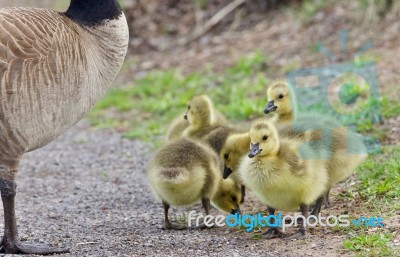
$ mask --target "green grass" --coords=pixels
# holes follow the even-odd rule
[[[165,133],[168,125],[173,118],[186,112],[186,103],[192,96],[205,93],[210,96],[218,110],[234,123],[248,120],[263,115],[262,111],[266,101],[265,91],[269,81],[264,72],[269,69],[267,58],[258,52],[255,52],[238,60],[233,66],[220,73],[216,73],[206,68],[200,71],[189,74],[183,74],[178,70],[153,71],[141,78],[134,80],[127,84],[111,90],[103,100],[99,102],[89,114],[88,118],[93,125],[98,128],[115,128],[124,133],[125,137],[133,139],[141,139],[155,144],[156,146]],[[382,129],[371,122],[370,113],[348,118],[347,124],[355,124],[358,131],[378,139],[384,139],[386,135]],[[384,98],[381,100],[382,114],[385,119],[400,115],[400,104]],[[370,102],[371,108],[379,104],[379,99],[374,99]],[[312,111],[321,111],[322,107],[312,106]]]
[[[157,71],[151,72],[145,76],[119,88],[112,89],[103,100],[99,102],[89,114],[88,118],[92,124],[99,128],[115,127],[125,132],[125,136],[129,138],[139,138],[146,141],[153,141],[164,134],[170,121],[178,115],[182,115],[186,110],[186,103],[192,96],[205,93],[210,96],[218,110],[225,114],[227,118],[233,121],[245,120],[261,114],[265,103],[265,91],[268,81],[263,73],[267,67],[265,57],[257,52],[242,58],[234,65],[221,74],[213,73],[208,69],[190,74],[182,74],[179,70]]]
[[[366,17],[371,19],[382,18],[392,11],[394,11],[398,10],[398,1],[393,1],[393,5],[388,5],[389,1],[390,0],[357,0],[358,8],[360,12],[364,17],[366,12],[369,12],[369,10],[373,10],[375,12],[369,13],[370,14]]]
[[[383,149],[383,154],[377,157],[371,157],[363,163],[361,167],[358,169],[357,176],[360,182],[361,183],[357,186],[357,190],[362,200],[374,209],[377,208],[371,206],[378,206],[380,210],[385,210],[389,205],[392,211],[400,208],[400,145],[393,147],[387,147]]]
[[[357,171],[357,177],[359,182],[351,188],[349,193],[343,193],[338,197],[345,198],[351,198],[361,203],[359,207],[353,209],[351,213],[351,217],[358,217],[362,216],[369,217],[383,217],[383,224],[389,224],[396,215],[396,210],[400,210],[400,145],[395,146],[388,146],[383,148],[383,154],[376,156],[371,156],[361,165]],[[338,232],[351,235],[351,237],[343,242],[344,247],[349,250],[357,253],[357,256],[399,256],[399,249],[392,246],[392,231],[384,227],[380,227],[375,230],[364,226],[358,227],[351,226],[349,228],[333,230]]]
[[[383,118],[388,119],[393,117],[400,116],[400,102],[396,101],[390,100],[386,97],[384,97],[381,102],[382,112],[382,114]]]
[[[289,11],[295,14],[296,17],[301,20],[301,21],[306,23],[311,21],[318,12],[329,5],[332,4],[332,1],[322,0],[303,0],[298,8],[289,8]]]
[[[220,73],[216,73],[206,68],[200,71],[189,74],[184,74],[178,70],[154,71],[127,84],[111,90],[103,100],[99,102],[88,116],[90,122],[98,128],[107,128],[112,127],[124,132],[124,137],[140,139],[153,142],[156,146],[165,133],[169,122],[178,115],[182,115],[186,109],[186,103],[192,96],[205,93],[211,97],[217,109],[233,122],[247,120],[263,115],[262,111],[266,101],[265,90],[269,81],[265,76],[265,71],[269,69],[267,58],[260,53],[256,52],[242,58],[231,67]],[[347,191],[341,193],[338,197],[344,200],[348,198],[360,203],[353,208],[349,214],[351,218],[379,216],[388,222],[396,215],[395,211],[400,209],[400,146],[382,147],[382,154],[372,156],[362,164],[357,171],[356,176],[359,181]],[[343,235],[351,235],[348,239],[343,242],[343,247],[359,256],[399,256],[392,245],[393,236],[391,231],[385,228],[379,228],[375,231],[365,226],[357,227],[351,226],[333,228],[332,230]],[[400,115],[400,103],[388,99],[384,97],[380,100],[374,98],[372,104],[381,104],[382,118],[387,119]],[[357,120],[356,127],[359,132],[372,134],[377,138],[383,138],[383,131],[367,117],[356,117],[351,120]],[[322,0],[309,0],[304,2],[298,15],[310,20],[324,5]],[[365,55],[355,60],[355,65],[360,65],[371,60],[375,62],[377,57]],[[300,67],[300,63],[294,63],[282,68],[283,71],[296,69]],[[252,239],[259,239],[260,228],[256,227],[251,235]],[[175,217],[179,221],[186,221],[186,217]],[[239,232],[244,233],[244,227],[240,227]],[[100,173],[100,177],[108,175]],[[313,6],[314,2],[319,4]]]
[[[385,257],[393,256],[393,257],[397,256],[394,248],[389,245],[391,241],[393,236],[389,233],[383,234],[376,233],[378,234],[370,234],[372,235],[365,234],[359,235],[350,239],[344,241],[344,247],[349,250],[356,252],[358,256],[364,256],[362,257],[371,256],[387,256]]]
[[[386,140],[390,132],[390,128],[386,126],[385,127],[376,125],[378,124],[371,121],[373,120],[361,117],[360,118],[356,126],[356,129],[359,133],[370,136],[381,141]],[[400,103],[396,102],[397,101],[389,100],[386,96],[379,100],[380,105],[381,115],[384,121],[396,117],[400,115]],[[377,103],[379,102],[373,99]]]

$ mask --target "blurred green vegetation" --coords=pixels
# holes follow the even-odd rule
[[[186,103],[192,96],[205,93],[211,97],[217,109],[221,111],[229,119],[233,121],[241,121],[263,115],[261,106],[265,105],[265,92],[268,82],[264,72],[267,67],[265,57],[257,52],[242,58],[234,65],[221,74],[214,73],[209,69],[185,75],[178,70],[154,71],[124,86],[110,90],[106,97],[95,106],[88,116],[91,123],[99,128],[116,127],[124,131],[127,138],[140,138],[147,141],[152,141],[166,132],[166,127],[173,118],[184,113],[186,109]]]
[[[352,238],[344,241],[344,247],[349,250],[357,252],[357,256],[368,257],[375,257],[379,256],[386,257],[396,257],[398,256],[394,248],[389,246],[389,244],[393,238],[393,234],[387,233],[382,234],[380,233],[374,234],[370,234],[366,234],[359,235]]]
[[[359,182],[352,186],[346,193],[342,193],[339,197],[344,198],[355,198],[363,204],[352,210],[349,214],[361,213],[370,217],[383,217],[383,224],[390,224],[393,218],[397,215],[396,211],[400,209],[400,145],[395,146],[387,146],[383,148],[383,155],[371,156],[357,169],[356,175]],[[343,244],[346,249],[356,252],[358,256],[399,256],[400,252],[399,248],[394,246],[392,240],[393,235],[385,227],[380,227],[375,230],[364,226],[359,228],[343,231],[351,236],[349,239],[345,240]],[[357,196],[352,192],[358,192]]]
[[[374,12],[374,14],[382,18],[383,17],[387,15],[387,13],[391,11],[395,6],[399,4],[398,1],[392,0],[358,0],[357,2],[360,8],[360,9],[365,11],[371,8]]]
[[[361,167],[358,169],[357,176],[361,183],[357,187],[357,191],[359,194],[361,199],[367,203],[371,203],[371,206],[375,206],[370,211],[376,211],[388,213],[389,209],[393,212],[400,209],[400,157],[400,145],[393,147],[385,147],[382,155],[373,158],[371,157],[363,163]]]
[[[312,20],[317,13],[324,8],[334,3],[333,1],[329,0],[303,0],[298,8],[291,8],[290,11],[292,11],[300,20],[304,22],[308,22]]]
[[[153,71],[125,85],[110,90],[106,97],[95,106],[88,116],[91,123],[98,128],[104,128],[115,127],[124,132],[125,136],[129,138],[139,138],[146,141],[154,141],[161,137],[166,132],[167,126],[172,119],[178,115],[182,115],[186,110],[186,103],[193,95],[206,94],[210,96],[218,110],[234,123],[246,121],[263,115],[263,107],[266,101],[265,91],[270,80],[264,74],[269,69],[267,58],[257,51],[240,59],[231,67],[220,73],[211,72],[210,66],[201,71],[188,74],[183,74],[178,70]],[[385,132],[371,121],[376,117],[369,117],[368,111],[365,117],[360,115],[348,118],[345,122],[355,127],[358,131],[378,139],[385,139]],[[381,106],[383,119],[386,119],[400,115],[400,104],[384,97],[380,99],[372,99],[368,102],[369,106]],[[325,107],[315,105],[304,111],[325,113],[329,112]]]

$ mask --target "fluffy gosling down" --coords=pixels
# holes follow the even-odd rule
[[[327,167],[329,179],[326,194],[318,199],[312,214],[317,216],[320,211],[322,203],[325,201],[327,206],[329,203],[329,193],[331,188],[336,184],[347,179],[354,171],[367,157],[367,151],[360,135],[352,132],[347,128],[333,125],[332,120],[321,117],[309,117],[304,119],[304,121],[296,121],[292,125],[284,127],[280,130],[280,134],[284,135],[286,131],[288,138],[298,138],[310,145],[318,145],[323,147],[328,150],[327,155],[323,157],[327,162]],[[304,131],[295,135],[292,130]]]
[[[249,134],[251,142],[248,157],[243,158],[238,171],[244,184],[253,191],[260,201],[267,205],[270,214],[273,215],[276,209],[284,211],[297,211],[299,207],[304,217],[308,217],[308,206],[315,202],[326,190],[328,179],[328,174],[325,161],[317,158],[304,160],[300,158],[299,153],[301,142],[291,139],[279,138],[278,133],[275,127],[272,123],[265,120],[259,120],[252,124]],[[281,232],[276,228],[271,228],[263,234],[263,238],[273,238],[281,235]],[[304,237],[306,233],[305,224],[304,220],[297,233],[288,238],[295,239]],[[307,151],[312,151],[316,157],[323,152],[323,149],[313,149],[311,148]]]
[[[229,177],[230,175],[238,170],[240,164],[240,160],[245,156],[248,151],[250,144],[250,137],[248,132],[244,133],[232,134],[228,136],[220,152],[220,156],[224,163],[224,167],[223,178],[225,179]]]
[[[329,205],[329,192],[331,187],[337,183],[347,179],[358,165],[367,157],[367,151],[363,143],[361,136],[340,125],[333,117],[327,117],[320,114],[314,114],[296,115],[296,98],[294,93],[286,82],[278,81],[273,83],[268,87],[267,92],[268,102],[264,110],[265,113],[275,112],[276,116],[271,120],[278,126],[279,136],[300,139],[304,141],[313,141],[318,142],[328,148],[329,152],[327,157],[328,161],[329,185],[325,198],[326,205]],[[321,207],[321,203],[325,200],[321,198],[317,202],[312,215],[317,215]]]
[[[169,141],[177,139],[182,137],[183,136],[183,132],[190,126],[190,124],[188,120],[187,112],[181,114],[174,119],[171,123],[168,128],[166,137],[167,141]],[[209,109],[210,112],[212,112],[212,116],[215,117],[215,123],[214,121],[212,125],[224,125],[228,123],[225,117],[219,112],[212,107],[212,102],[211,105],[205,105],[205,108]],[[209,99],[207,100],[211,102],[211,101],[208,97],[203,95],[204,99]],[[197,97],[196,95],[193,99],[195,100]],[[190,102],[192,99],[188,101],[190,105]]]
[[[148,171],[148,177],[150,185],[157,196],[161,198],[164,209],[164,229],[183,229],[187,226],[176,224],[172,224],[168,218],[168,210],[170,205],[179,206],[186,206],[191,205],[201,200],[206,213],[208,216],[211,200],[214,206],[226,212],[235,213],[240,211],[239,205],[241,200],[241,191],[232,180],[226,181],[222,179],[220,168],[220,162],[215,152],[208,146],[202,143],[186,138],[182,138],[169,143],[163,147],[156,153],[151,162]]]
[[[182,114],[173,119],[173,120],[170,124],[167,131],[166,138],[167,141],[171,141],[180,138],[182,135],[183,131],[190,125],[188,121],[184,118],[184,114]]]
[[[202,140],[207,144],[218,154],[219,154],[228,136],[232,133],[238,133],[237,129],[231,126],[228,126],[226,120],[215,110],[211,101],[206,95],[200,95],[192,98],[189,102],[187,111],[185,117],[189,122],[189,127],[184,131],[183,135],[192,138]],[[242,201],[244,201],[245,189],[238,176],[232,176],[232,178],[239,187],[240,185],[242,192]]]
[[[223,125],[227,125],[227,122],[223,116],[215,111],[213,104],[209,97],[205,95],[199,95],[195,96],[189,100],[186,113],[185,112],[184,118],[189,121],[189,126],[183,131],[183,136],[186,136],[197,139],[201,139],[215,129]]]
[[[239,166],[240,160],[248,151],[248,147],[250,144],[250,139],[248,133],[234,133],[232,134],[228,134],[227,137],[223,143],[222,147],[220,151],[220,157],[224,165],[223,174],[224,179],[232,178],[236,183],[240,185],[242,193],[242,204],[245,198],[246,192],[246,188],[237,172]]]
[[[183,135],[194,139],[199,139],[206,143],[219,154],[228,136],[233,133],[237,133],[239,130],[232,126],[229,126],[227,121],[219,112],[215,110],[211,101],[206,95],[200,95],[192,98],[188,103],[187,111],[184,117],[188,120],[188,126],[183,133]]]
[[[267,89],[267,94],[268,102],[264,109],[264,113],[267,114],[274,112],[275,116],[271,119],[275,123],[280,123],[291,122],[294,118],[296,113],[296,109],[291,106],[296,107],[296,100],[293,93],[288,86],[286,82],[282,81],[276,81],[270,85]]]

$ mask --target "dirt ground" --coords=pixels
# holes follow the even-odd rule
[[[59,256],[296,256],[346,256],[351,254],[342,250],[341,243],[344,237],[327,230],[312,231],[308,239],[299,241],[284,241],[279,239],[270,241],[253,239],[243,231],[231,230],[225,227],[204,230],[166,231],[161,230],[163,220],[161,203],[154,198],[148,187],[144,171],[150,155],[149,147],[141,142],[124,139],[114,131],[96,131],[91,129],[87,123],[83,121],[48,146],[28,154],[23,159],[18,179],[17,210],[21,240],[37,240],[57,246],[66,246],[71,248],[71,253]],[[243,207],[245,213],[263,208],[250,193]],[[171,209],[171,217],[188,213],[189,209]],[[222,214],[213,208],[212,215]],[[202,211],[199,203],[194,209]]]
[[[18,178],[17,211],[21,240],[37,240],[71,248],[71,253],[59,256],[326,256],[353,256],[351,252],[343,250],[342,241],[348,237],[327,229],[312,230],[307,240],[298,241],[268,240],[254,240],[245,232],[223,228],[216,228],[204,230],[162,231],[162,205],[151,195],[144,172],[152,149],[143,142],[124,139],[114,130],[93,130],[86,121],[82,121],[54,142],[43,148],[28,154],[24,157]],[[212,63],[215,70],[222,70],[244,55],[258,50],[268,57],[269,75],[272,79],[282,77],[286,69],[293,66],[304,67],[328,64],[328,60],[323,55],[312,50],[316,42],[321,41],[338,54],[338,29],[345,28],[349,29],[348,56],[370,37],[374,45],[369,53],[378,56],[378,77],[382,93],[395,100],[400,100],[400,91],[398,87],[400,64],[398,60],[400,53],[400,24],[392,17],[388,17],[386,22],[371,24],[360,18],[354,20],[352,10],[347,10],[339,5],[316,15],[313,20],[305,25],[297,22],[293,14],[283,11],[273,11],[262,21],[240,32],[233,30],[223,33],[207,35],[200,40],[186,46],[179,46],[179,38],[157,38],[163,47],[144,50],[135,47],[135,38],[131,39],[131,49],[123,73],[119,76],[118,82],[132,80],[131,73],[140,76],[153,69],[177,67],[186,72],[202,69],[205,64]],[[0,7],[25,5],[55,8],[62,11],[66,1],[10,1],[0,0]],[[324,215],[341,213],[351,207],[353,203],[334,200],[331,209],[322,211]],[[250,192],[242,211],[247,212],[264,209]],[[400,136],[400,118],[390,119],[392,143],[397,143]],[[171,213],[182,214],[190,210],[172,208]],[[338,185],[332,195],[338,194],[344,185]],[[212,214],[219,213],[214,208]],[[198,204],[195,209],[202,210]]]

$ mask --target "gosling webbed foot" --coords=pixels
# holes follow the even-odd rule
[[[306,237],[306,220],[308,216],[308,205],[304,204],[300,204],[300,209],[302,214],[305,219],[303,219],[302,224],[299,228],[297,232],[285,238],[288,240],[303,239]],[[313,212],[316,210],[319,212],[321,205],[322,202],[324,198],[323,194],[316,202]]]
[[[306,230],[304,228],[300,228],[297,232],[285,238],[288,240],[295,240],[302,239],[306,238]]]
[[[44,244],[34,243],[22,242],[18,240],[18,231],[16,222],[15,211],[15,205],[16,185],[13,180],[8,180],[0,179],[0,186],[1,198],[3,203],[4,213],[4,235],[0,243],[0,253],[13,254],[25,254],[46,255],[64,253],[68,253],[70,249],[66,248],[54,248]]]
[[[281,237],[283,236],[283,233],[277,228],[270,228],[260,236],[262,237],[260,238],[267,239],[271,239]]]
[[[201,221],[200,219],[200,222],[198,226],[192,228],[199,229],[209,229],[215,227],[214,219],[208,220],[207,223],[211,225],[207,225],[206,226],[205,221],[204,217]]]
[[[6,240],[3,238],[1,245],[0,251],[1,253],[12,254],[25,254],[46,255],[68,253],[70,250],[67,248],[55,248],[48,246],[50,245],[35,243],[23,243],[17,240]]]
[[[216,225],[208,226],[203,223],[201,224],[196,228],[201,229],[209,229],[214,227]]]
[[[297,224],[301,224],[303,222],[303,218],[300,217],[296,219]],[[294,221],[290,220],[284,220],[285,222],[285,224],[290,224]]]
[[[173,223],[167,222],[169,223],[164,222],[162,229],[165,230],[180,230],[187,229],[187,226],[183,224],[179,224]]]

